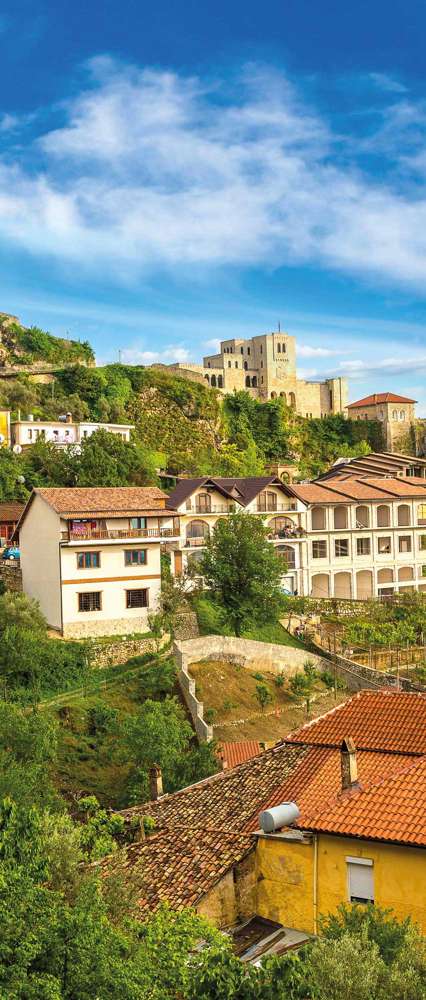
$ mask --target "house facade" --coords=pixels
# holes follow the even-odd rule
[[[41,439],[52,443],[60,447],[79,444],[98,430],[103,430],[119,436],[123,441],[129,441],[134,425],[123,425],[85,421],[81,422],[73,421],[72,416],[69,412],[61,419],[54,421],[35,419],[32,414],[25,419],[21,419],[11,422],[11,443],[14,450],[19,451],[29,447]]]
[[[296,339],[282,331],[263,334],[247,339],[230,339],[221,342],[219,353],[204,357],[202,365],[184,363],[167,366],[183,376],[203,378],[210,386],[224,393],[243,390],[263,401],[280,397],[299,414],[309,417],[319,417],[329,414],[343,412],[347,405],[347,381],[343,378],[334,378],[321,381],[306,381],[297,377],[296,364]]]
[[[282,585],[285,590],[305,596],[365,599],[413,590],[426,591],[426,480],[419,478],[348,478],[301,484],[286,484],[273,477],[256,477],[244,479],[181,479],[170,495],[169,503],[180,515],[180,544],[184,568],[200,561],[208,539],[218,519],[238,510],[258,515],[268,529],[270,542],[283,561]]]
[[[148,613],[157,609],[161,584],[160,546],[179,540],[178,519],[173,511],[166,508],[166,494],[154,487],[153,488],[34,489],[17,527],[19,532],[23,591],[38,602],[50,626],[66,637],[77,638],[148,631]]]

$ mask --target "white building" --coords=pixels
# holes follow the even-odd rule
[[[28,596],[37,600],[50,626],[66,637],[83,637],[148,631],[148,613],[157,609],[161,583],[160,551],[162,543],[179,539],[179,524],[174,512],[166,507],[167,494],[155,487],[135,488],[43,488],[34,490],[16,527],[19,532],[23,589]]]
[[[130,434],[135,425],[105,423],[85,421],[81,422],[73,421],[72,416],[69,412],[61,419],[50,421],[35,418],[30,414],[26,420],[21,419],[11,422],[11,445],[17,450],[29,447],[41,439],[51,442],[59,446],[66,446],[79,444],[85,439],[89,437],[96,431],[101,429],[119,436],[126,441],[130,441]]]
[[[288,566],[283,578],[283,586],[292,592],[307,596],[365,599],[413,590],[426,591],[426,480],[414,478],[358,478],[349,476],[339,480],[287,485],[272,477],[240,479],[206,479],[180,480],[167,502],[180,514],[181,531],[180,542],[184,565],[200,559],[208,537],[217,520],[235,510],[242,510],[259,515],[269,529],[271,543]]]

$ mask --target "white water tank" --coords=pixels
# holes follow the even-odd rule
[[[260,827],[264,833],[272,833],[286,826],[293,824],[300,817],[300,810],[295,802],[291,801],[283,803],[268,810],[261,812],[259,818]]]

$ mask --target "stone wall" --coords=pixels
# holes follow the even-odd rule
[[[198,913],[209,920],[217,927],[224,929],[229,928],[242,921],[250,918],[256,913],[256,886],[257,888],[254,850],[225,875],[211,891],[205,895],[196,907]]]
[[[129,632],[136,633],[145,633],[147,630],[147,616],[139,617],[118,619],[102,619],[90,621],[68,623],[64,625],[63,632],[64,638],[75,639],[84,639],[115,635],[120,636],[129,636]]]
[[[184,641],[175,641],[173,648],[179,670],[178,679],[181,690],[192,719],[195,730],[200,740],[209,742],[213,737],[213,728],[204,721],[203,703],[197,699],[195,681],[189,674],[189,667],[191,663],[208,660],[223,660],[248,668],[275,674],[285,673],[288,678],[303,668],[303,664],[309,659],[320,669],[330,667],[323,657],[305,650],[277,644],[272,644],[239,638],[214,635]]]
[[[12,561],[8,561],[0,561],[0,579],[3,583],[6,589],[6,590],[18,592],[22,592],[23,588],[22,583],[22,572],[19,565]]]
[[[94,640],[91,645],[91,665],[96,668],[104,668],[126,663],[130,658],[148,653],[156,653],[156,641],[150,638],[140,638],[131,636],[109,642],[101,642]],[[166,633],[162,638],[160,646],[162,650],[167,646],[170,641],[170,636]]]

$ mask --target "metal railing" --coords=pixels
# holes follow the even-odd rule
[[[207,545],[208,536],[204,537],[205,536],[187,536],[185,540],[186,547],[201,547]]]
[[[110,540],[132,538],[154,538],[159,537],[163,538],[178,537],[179,533],[176,529],[158,527],[160,528],[116,529],[89,529],[86,531],[62,531],[62,540],[76,541],[99,540]]]

